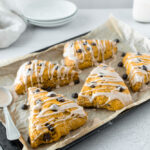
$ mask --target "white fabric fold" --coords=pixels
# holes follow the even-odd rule
[[[4,48],[8,47],[17,40],[20,36],[25,30],[26,28],[26,24],[23,20],[22,18],[21,18],[17,15],[9,10],[7,6],[1,1],[3,0],[0,0],[0,48]]]

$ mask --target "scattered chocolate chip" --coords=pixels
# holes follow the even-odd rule
[[[147,86],[149,84],[149,80],[146,84]]]
[[[79,84],[80,82],[80,80],[76,80],[75,79],[74,84]]]
[[[75,52],[79,53],[82,53],[82,49],[79,49]]]
[[[59,97],[58,96],[57,101],[62,102],[66,101],[65,100],[63,97]]]
[[[78,98],[78,93],[72,93],[72,98]]]
[[[96,46],[96,43],[93,43],[90,45],[95,46]]]
[[[39,63],[41,64],[37,64],[40,66],[42,66],[42,63]]]
[[[119,39],[115,39],[114,42],[119,43],[121,41]]]
[[[40,92],[40,89],[36,89],[35,91],[36,93]]]
[[[42,103],[42,102],[39,98],[37,101],[36,99],[36,104]]]
[[[87,47],[88,52],[90,49],[90,47]]]
[[[128,75],[127,74],[123,74],[122,78],[125,80],[127,79]]]
[[[41,89],[48,91],[49,92],[53,89],[50,87],[46,87],[48,88],[43,88]]]
[[[45,133],[43,136],[43,141],[45,141],[46,142],[51,140],[51,137],[49,133]]]
[[[123,62],[119,62],[118,65],[118,67],[123,67]]]
[[[100,73],[99,77],[103,77],[102,73],[101,75]]]
[[[23,104],[21,108],[24,110],[27,110],[28,109],[28,105],[27,104]]]
[[[33,62],[29,61],[28,60],[27,65],[29,65]]]
[[[121,57],[124,57],[126,54],[124,51],[121,55]]]
[[[147,67],[144,65],[140,68],[143,70],[147,71]]]
[[[50,110],[54,111],[58,111],[59,107],[57,106],[59,105],[53,104],[50,106]]]
[[[49,97],[55,97],[56,95],[56,93],[54,92],[50,92],[46,95]]]
[[[56,65],[55,70],[58,70],[59,66],[57,66]]]
[[[30,138],[28,135],[27,142],[30,144],[31,143]]]
[[[140,62],[141,62],[141,59],[139,58],[136,59]]]
[[[93,84],[89,87],[93,88],[97,87]]]
[[[83,44],[83,45],[87,45],[87,41],[86,40]]]
[[[110,107],[111,105],[110,104],[106,104],[106,106]]]
[[[45,124],[45,125],[48,129],[48,130],[53,132],[54,131],[54,127],[53,127],[48,123]]]

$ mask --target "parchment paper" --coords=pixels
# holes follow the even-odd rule
[[[12,86],[18,69],[21,64],[29,60],[36,59],[49,60],[53,62],[60,62],[62,58],[63,49],[64,43],[62,43],[47,50],[43,52],[31,54],[25,56],[14,60],[8,61],[10,62],[0,64],[0,86],[4,86],[10,89],[13,95],[13,102],[9,108],[14,121],[22,136],[20,139],[24,146],[24,149],[33,149],[27,144],[28,130],[28,122],[29,110],[22,110],[21,108],[22,104],[24,104],[26,100],[26,95],[22,96],[17,96],[13,90]],[[120,41],[118,45],[119,51],[130,51],[149,52],[150,48],[150,41],[145,37],[144,37],[135,31],[126,24],[112,16],[110,16],[108,20],[102,25],[97,28],[85,36],[80,38],[89,39],[109,39],[113,40],[119,37]],[[150,99],[150,94],[147,86],[143,91],[137,93],[133,93],[130,89],[134,103],[118,111],[114,112],[103,109],[85,109],[88,113],[88,120],[86,124],[82,127],[72,132],[68,135],[62,138],[57,142],[50,144],[42,145],[36,150],[51,150],[55,149],[60,148],[70,143],[86,134],[116,117],[122,112],[128,109],[138,105]],[[70,95],[74,92],[79,92],[83,85],[85,80],[89,73],[93,68],[89,68],[82,71],[80,75],[81,83],[77,85],[75,85],[70,88],[70,86],[66,86],[53,90],[58,93],[62,93],[67,97],[72,99]],[[121,52],[118,52],[116,58],[110,59],[105,62],[115,68],[117,72],[121,75],[125,72],[125,69],[117,67],[118,62],[121,61]],[[2,110],[0,110],[0,119],[4,124],[4,120]],[[125,83],[130,87],[129,86],[128,82]]]

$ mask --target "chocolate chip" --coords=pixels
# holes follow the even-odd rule
[[[55,70],[58,70],[59,66],[57,66],[56,65]]]
[[[74,84],[79,84],[80,82],[80,80],[76,80],[75,79]]]
[[[72,98],[78,98],[78,93],[72,93]]]
[[[90,47],[87,47],[88,52],[90,49]]]
[[[28,60],[27,65],[29,65],[33,62],[29,61]]]
[[[48,129],[48,130],[53,132],[54,131],[54,127],[53,127],[48,123],[45,124],[45,125]]]
[[[140,62],[141,62],[141,59],[139,58],[136,59]]]
[[[121,62],[119,62],[118,65],[118,67],[123,67],[123,63]]]
[[[82,49],[79,49],[75,52],[79,53],[82,53]]]
[[[97,87],[93,84],[89,87],[93,88]]]
[[[123,74],[122,78],[125,80],[127,79],[128,75],[127,74]]]
[[[51,137],[49,133],[45,133],[43,136],[43,141],[45,141],[46,142],[51,140]]]
[[[93,43],[90,45],[95,46],[96,46],[96,43]]]
[[[48,91],[49,92],[53,89],[50,87],[46,87],[48,88],[43,88],[41,89]]]
[[[39,66],[42,66],[42,63],[40,63]]]
[[[36,93],[40,92],[40,89],[36,89],[35,91]]]
[[[30,145],[31,143],[31,141],[29,136],[28,135],[27,141]]]
[[[99,77],[103,77],[102,73],[101,75],[100,73]]]
[[[27,104],[23,104],[21,108],[24,110],[27,110],[28,109],[28,105]]]
[[[140,68],[143,70],[147,71],[147,67],[144,65]]]
[[[56,93],[54,92],[50,92],[46,95],[49,97],[55,97],[56,95]]]
[[[138,56],[142,55],[139,51],[137,54],[138,55],[140,55]]]
[[[126,54],[124,51],[121,55],[121,57],[124,57]]]
[[[83,45],[87,45],[87,41],[86,40],[83,44]]]
[[[121,41],[118,39],[113,40],[117,43],[119,43]]]
[[[36,104],[42,103],[42,102],[39,98],[37,101],[36,99]]]
[[[117,86],[117,87],[119,91],[119,92],[123,92],[124,90],[124,88],[120,86]]]
[[[58,96],[57,101],[62,102],[66,101],[65,100],[63,97],[59,97]]]
[[[31,68],[28,68],[27,72],[30,72],[31,70]]]
[[[149,80],[146,84],[147,86],[149,84]]]

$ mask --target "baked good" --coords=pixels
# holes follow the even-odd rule
[[[128,77],[132,90],[135,91],[135,92],[140,90],[143,84],[148,84],[150,80],[150,54],[133,53],[126,53],[126,54],[123,59],[123,63],[126,69],[126,73],[128,76]]]
[[[132,99],[129,91],[127,87],[121,77],[116,73],[114,69],[110,67],[105,64],[100,64],[100,65],[93,69],[89,76],[87,78],[80,93],[79,94],[77,102],[80,105],[86,107],[90,107],[103,108],[114,111],[117,110],[118,110],[132,103]]]
[[[23,64],[19,69],[17,73],[17,76],[14,84],[16,93],[19,94],[24,94],[27,90],[28,87],[39,87],[50,90],[53,88],[66,85],[69,84],[78,83],[79,81],[78,72],[74,70],[71,68],[52,63],[48,61],[40,60],[33,60]]]
[[[113,56],[117,51],[116,42],[114,42],[110,40],[80,40],[75,41],[72,41],[65,44],[64,49],[64,54],[63,52],[64,60],[64,64],[67,66],[74,67],[72,68],[78,69],[82,69],[90,67],[96,65],[98,65],[99,62],[103,62],[105,60]]]
[[[87,114],[83,109],[83,108],[73,101],[65,98],[61,95],[54,92],[48,92],[39,88],[31,87],[32,88],[28,88],[28,99],[30,106],[29,127],[29,134],[31,147],[35,148],[41,144],[50,143],[57,141],[63,136],[67,135],[71,130],[74,130],[80,127],[86,123],[87,119]]]

